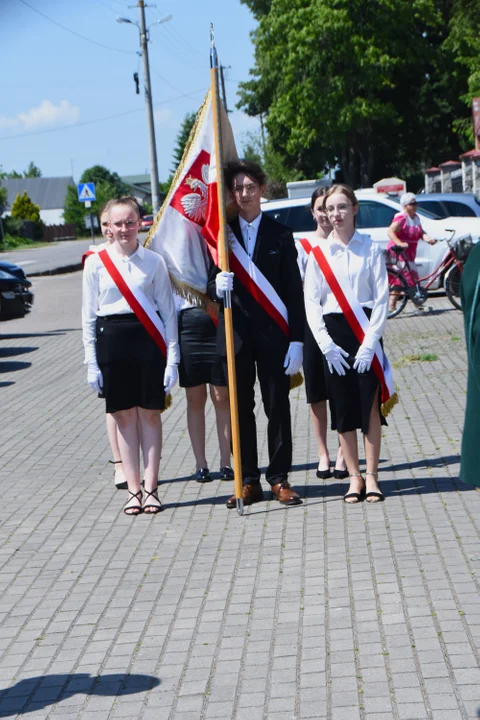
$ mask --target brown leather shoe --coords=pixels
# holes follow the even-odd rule
[[[243,494],[242,492],[244,506],[252,505],[252,504],[263,501],[264,499],[263,491],[261,486],[258,482],[258,484],[247,484],[243,486]],[[236,506],[236,498],[234,494],[233,496],[228,499],[226,503],[226,507],[233,510]]]
[[[289,506],[301,504],[303,502],[299,496],[291,487],[287,480],[282,481],[271,487],[273,498],[277,500],[282,504]]]

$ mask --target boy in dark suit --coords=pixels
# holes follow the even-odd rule
[[[265,188],[266,175],[256,163],[241,160],[228,163],[225,169],[225,182],[233,197],[238,210],[238,217],[229,224],[238,242],[244,262],[242,274],[226,273],[212,265],[209,278],[208,290],[210,297],[223,299],[225,291],[231,290],[243,479],[243,500],[245,506],[263,500],[258,464],[254,393],[255,380],[258,375],[264,409],[268,419],[268,441],[269,463],[265,476],[271,487],[274,498],[284,505],[301,504],[300,497],[291,488],[287,479],[292,460],[292,442],[289,398],[290,376],[298,372],[302,364],[305,315],[302,283],[297,263],[297,254],[291,230],[261,213],[261,198]],[[226,374],[226,353],[223,315],[221,311],[218,330],[218,350],[223,359]],[[234,508],[236,504],[234,496],[227,501],[227,507]],[[267,290],[268,299],[256,289]],[[258,286],[258,270],[263,278]]]

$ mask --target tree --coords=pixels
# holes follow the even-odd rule
[[[456,0],[450,23],[450,32],[445,42],[445,50],[452,53],[458,66],[466,70],[468,75],[467,80],[467,87],[460,99],[470,108],[473,97],[480,96],[480,20],[477,0]],[[474,142],[473,126],[470,118],[457,118],[454,123],[454,130],[471,146]]]
[[[38,178],[42,177],[42,173],[40,169],[35,165],[33,161],[31,161],[28,166],[27,170],[23,172],[23,176],[26,178]]]
[[[293,180],[316,176],[328,167],[340,163],[345,180],[355,187],[369,185],[383,175],[413,171],[425,163],[439,162],[456,156],[463,149],[452,128],[454,121],[467,115],[459,97],[466,84],[467,72],[463,66],[456,66],[452,52],[445,44],[454,1],[449,0],[280,0],[244,0],[260,23],[252,35],[255,45],[255,64],[249,81],[240,84],[240,106],[250,115],[264,114],[272,152],[283,155],[283,166]]]
[[[187,113],[184,118],[177,136],[172,158],[173,162],[172,175],[174,174],[177,168],[180,163],[192,129],[195,123],[197,117],[196,113]]]
[[[24,220],[32,221],[36,223],[40,223],[40,207],[31,200],[26,191],[25,190],[21,196],[18,192],[11,208],[11,214],[13,218],[18,218]]]
[[[8,202],[7,200],[8,196],[6,188],[0,185],[0,217],[3,212],[7,206]]]
[[[95,182],[95,187],[96,201],[93,202],[90,210],[86,209],[84,203],[79,201],[76,186],[68,186],[63,215],[64,219],[66,223],[75,223],[79,234],[85,233],[85,216],[90,212],[98,214],[103,204],[108,200],[129,194],[129,187],[122,182],[120,177],[116,172],[112,172],[103,166],[97,165],[84,171],[80,179],[80,183],[89,182]]]

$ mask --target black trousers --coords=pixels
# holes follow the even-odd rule
[[[260,483],[260,471],[258,467],[257,434],[254,410],[255,406],[254,389],[257,374],[258,376],[264,410],[268,420],[267,430],[268,442],[269,464],[266,471],[267,482],[272,486],[286,479],[292,465],[292,444],[291,421],[289,397],[290,379],[283,366],[285,353],[274,348],[270,352],[263,348],[255,348],[251,343],[244,343],[236,356],[236,370],[243,480],[244,484]],[[227,364],[224,358],[224,371],[227,378]]]

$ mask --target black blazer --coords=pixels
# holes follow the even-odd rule
[[[303,290],[300,273],[297,262],[297,254],[292,233],[289,228],[262,214],[252,259],[276,291],[288,310],[289,337],[251,295],[238,279],[234,278],[232,297],[232,308],[234,331],[235,351],[238,352],[244,342],[249,342],[258,348],[286,352],[290,341],[304,341],[305,314]],[[207,291],[210,298],[219,301],[216,292],[215,279],[219,269],[212,262],[209,269]],[[220,312],[217,337],[217,346],[220,354],[226,355],[223,306]],[[245,247],[238,218],[229,224],[240,243]]]

